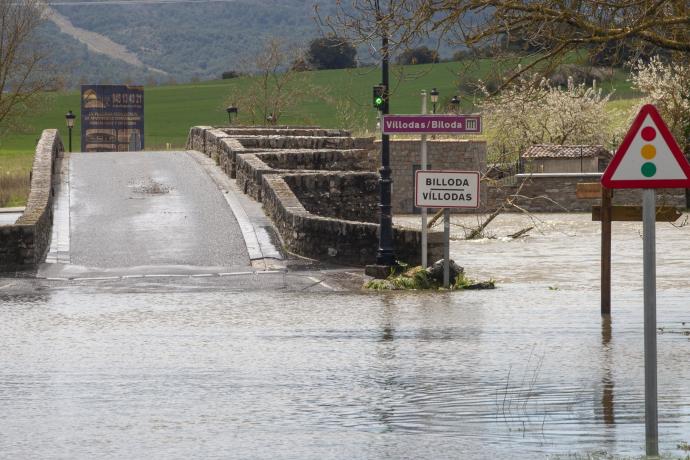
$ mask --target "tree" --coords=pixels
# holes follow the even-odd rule
[[[614,136],[606,106],[610,95],[603,95],[601,89],[583,84],[576,85],[571,78],[566,88],[552,86],[547,79],[535,75],[531,78],[519,77],[511,87],[492,97],[484,90],[486,98],[481,104],[482,112],[485,117],[485,125],[495,127],[489,134],[489,155],[497,162],[514,162],[527,147],[537,144],[608,144]]]
[[[36,40],[35,35],[40,24],[44,21],[46,12],[45,3],[39,0],[24,0],[20,1],[0,0],[0,128],[14,127],[23,114],[27,113],[41,98],[41,93],[56,86],[57,79],[47,66],[45,56]]]
[[[493,43],[519,43],[522,51],[534,55],[520,72],[531,72],[543,66],[551,69],[573,50],[585,49],[592,53],[603,47],[628,45],[637,48],[648,46],[686,54],[690,52],[690,6],[686,0],[583,0],[577,1],[544,0],[352,0],[351,5],[340,7],[338,14],[325,21],[335,29],[349,37],[373,44],[385,25],[390,37],[395,37],[393,45],[402,48],[411,46],[418,40],[431,34],[441,39],[471,47],[485,47]],[[519,76],[516,72],[503,84],[507,84]]]
[[[633,65],[631,79],[633,87],[642,92],[644,96],[641,104],[649,103],[655,105],[682,149],[688,154],[690,149],[690,64],[678,62],[671,63],[663,61],[658,55],[648,61],[638,60]],[[640,111],[638,106],[633,115]]]
[[[421,47],[411,48],[404,51],[398,56],[396,60],[398,64],[406,65],[411,64],[416,64],[439,63],[439,56],[437,51],[429,49],[427,46],[419,46]]]
[[[351,68],[356,67],[356,56],[357,52],[353,45],[348,41],[342,38],[335,36],[328,36],[314,39],[310,42],[306,57],[309,64],[316,69],[334,69]]]
[[[300,55],[300,50],[286,46],[280,39],[272,38],[265,42],[263,50],[254,58],[255,76],[247,88],[238,88],[233,91],[225,103],[237,106],[240,114],[249,114],[253,123],[266,123],[274,125],[288,112],[299,106],[308,95],[318,95],[318,91],[304,78],[303,74],[294,70],[288,65]]]

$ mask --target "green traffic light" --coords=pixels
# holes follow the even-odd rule
[[[376,105],[379,106],[383,104],[383,98],[379,97],[378,96],[375,100]]]

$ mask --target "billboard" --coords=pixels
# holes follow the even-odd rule
[[[143,86],[114,85],[81,85],[81,152],[123,151],[137,151],[144,149],[144,93]]]

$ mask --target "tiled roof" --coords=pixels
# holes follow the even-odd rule
[[[610,157],[612,154],[601,145],[565,145],[540,144],[529,147],[523,154],[522,158],[587,158],[599,156],[605,156]]]

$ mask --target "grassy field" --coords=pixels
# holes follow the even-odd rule
[[[167,143],[173,148],[184,147],[189,127],[196,125],[227,125],[227,115],[224,109],[231,101],[227,99],[233,91],[241,91],[251,85],[251,77],[145,88],[145,143],[147,149],[164,149]],[[328,127],[354,128],[358,131],[373,130],[376,113],[371,107],[371,87],[380,82],[380,70],[372,68],[304,72],[303,78],[314,91],[314,96],[305,98],[297,110],[285,115],[280,124],[312,124]],[[391,113],[420,113],[420,90],[436,87],[440,93],[439,112],[447,105],[459,86],[487,77],[493,64],[492,60],[481,60],[471,66],[458,62],[411,66],[393,66],[392,71]],[[79,120],[80,97],[77,91],[53,94],[42,111],[25,120],[23,132],[7,132],[0,137],[0,175],[27,175],[31,167],[33,151],[42,130],[48,128],[58,128],[65,144],[67,144],[67,132],[64,115],[70,109],[78,116],[73,135],[73,145],[75,152],[80,149]],[[615,91],[616,100],[634,97],[624,74],[619,70],[612,81],[599,84],[606,91]],[[473,110],[472,97],[461,93],[463,110]],[[239,123],[251,123],[246,111],[240,106]],[[357,126],[346,126],[351,119],[358,119]],[[9,201],[13,204],[23,201],[15,198]],[[616,101],[615,104],[624,105],[629,101]]]

